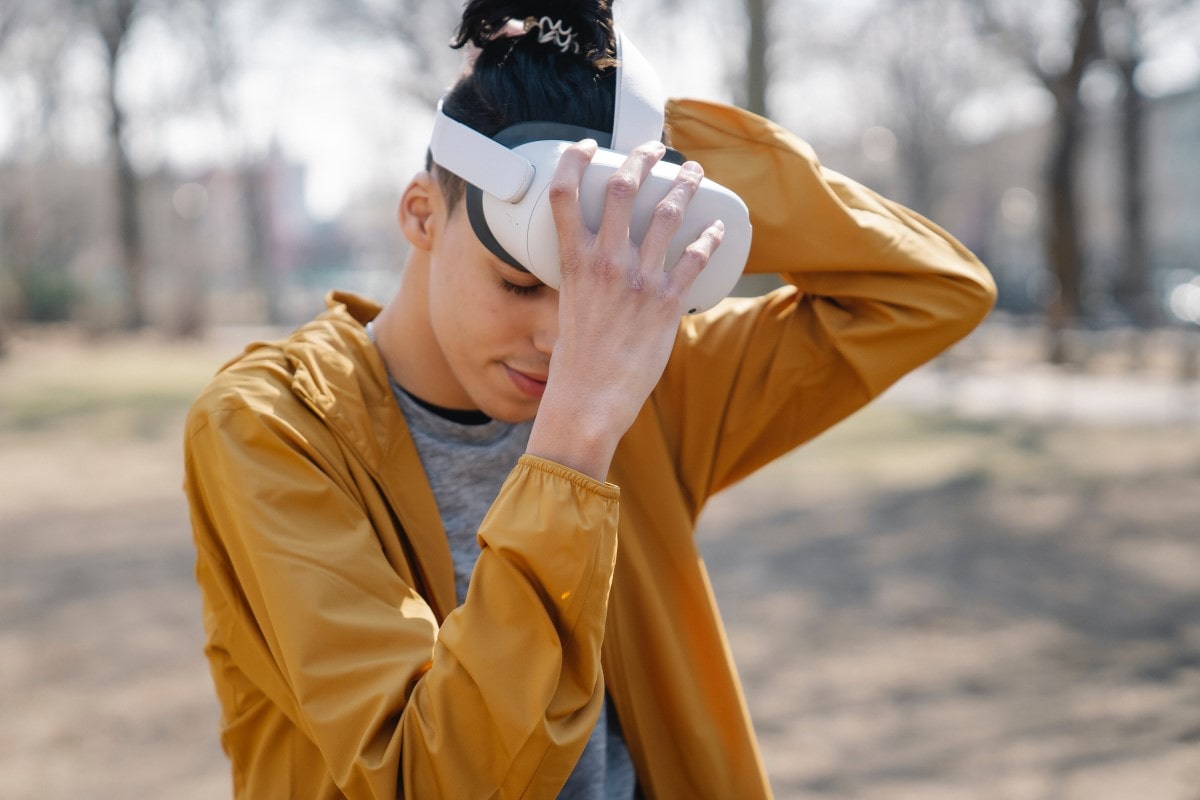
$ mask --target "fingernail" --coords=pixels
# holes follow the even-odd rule
[[[699,176],[702,174],[702,170],[699,164],[692,161],[688,161],[683,164],[680,169],[680,174],[688,177]]]

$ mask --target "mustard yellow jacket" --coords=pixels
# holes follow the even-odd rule
[[[644,794],[653,798],[756,798],[771,794],[692,530],[706,499],[861,407],[899,377],[966,334],[990,310],[995,286],[977,259],[931,223],[820,166],[806,145],[770,122],[729,107],[676,100],[668,109],[674,144],[747,201],[755,228],[750,270],[781,272],[789,285],[761,298],[731,300],[708,313],[683,319],[667,371],[617,451],[608,484],[526,455],[513,470],[478,532],[483,547],[465,604],[456,609],[452,563],[435,503],[383,366],[362,325],[379,309],[353,296],[332,296],[328,311],[281,342],[257,344],[221,371],[194,406],[186,428],[186,474],[209,659],[222,710],[222,738],[238,798],[548,798],[556,795],[583,749],[607,688],[615,703]]]

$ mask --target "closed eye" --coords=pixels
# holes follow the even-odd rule
[[[530,285],[516,284],[500,277],[500,284],[501,288],[518,296],[529,296],[534,294],[545,285],[541,283]]]

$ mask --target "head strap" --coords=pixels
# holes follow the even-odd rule
[[[616,32],[617,82],[611,149],[623,154],[629,153],[636,147],[648,141],[656,141],[662,138],[665,119],[665,97],[654,69],[628,38],[618,28]]]
[[[439,101],[430,147],[432,157],[437,164],[504,202],[515,203],[521,200],[533,179],[533,168],[529,161],[502,144],[447,116]],[[661,139],[665,117],[663,93],[654,69],[618,28],[616,38],[617,69],[613,127],[610,148],[623,155],[644,142]]]
[[[534,177],[534,169],[529,160],[491,138],[445,115],[439,100],[430,145],[430,153],[434,162],[471,184],[507,203],[517,203],[523,198]]]

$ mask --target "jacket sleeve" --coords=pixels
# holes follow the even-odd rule
[[[788,285],[762,298],[730,299],[712,311],[683,320],[675,354],[654,397],[680,458],[680,475],[698,510],[705,498],[816,435],[876,397],[901,376],[945,349],[973,329],[992,308],[996,286],[984,266],[951,236],[921,216],[820,165],[809,145],[770,121],[733,107],[678,99],[668,105],[668,122],[674,146],[704,166],[706,176],[738,192],[750,209],[753,237],[747,272],[779,272]]]
[[[515,797],[552,795],[567,777],[599,713],[603,697],[599,657],[616,544],[617,488],[527,455],[512,472],[480,529],[482,551],[467,600],[439,626],[430,607],[389,563],[353,485],[330,459],[338,457],[324,428],[299,429],[280,415],[242,407],[192,412],[186,440],[185,481],[199,554],[197,569],[213,648],[212,627],[244,680],[283,714],[255,727],[260,701],[247,702],[213,667],[225,710],[225,745],[234,763],[235,783],[293,797],[316,796],[330,779],[348,798],[437,797]],[[280,744],[298,733],[311,747]]]

